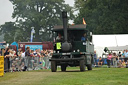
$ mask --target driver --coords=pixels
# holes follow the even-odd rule
[[[81,38],[81,41],[86,41],[86,34],[85,32]]]
[[[62,42],[62,38],[63,38],[59,32],[57,37],[56,38],[57,43],[58,42]]]

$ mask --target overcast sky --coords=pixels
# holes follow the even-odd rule
[[[0,0],[0,25],[4,24],[5,22],[14,21],[11,17],[12,15],[13,10],[13,6],[11,2],[8,0]],[[74,0],[65,0],[65,3],[70,5],[71,6],[75,5],[74,4]]]
[[[6,23],[4,22],[12,21],[12,20],[11,16],[13,11],[13,7],[11,3],[11,2],[8,1],[10,0],[0,0],[0,25]]]

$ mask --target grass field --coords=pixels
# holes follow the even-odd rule
[[[80,72],[79,69],[79,67],[71,67],[67,69],[67,72],[61,72],[60,69],[56,72],[52,72],[49,70],[41,70],[35,71],[21,72],[7,73],[3,76],[5,77],[0,77],[0,85],[128,85],[128,69],[126,68],[93,68],[93,70],[91,71]]]

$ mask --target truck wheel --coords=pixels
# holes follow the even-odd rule
[[[88,64],[90,65],[87,65],[87,69],[90,70],[92,70],[92,64]]]
[[[66,71],[66,67],[68,66],[64,65],[61,65],[61,71]]]
[[[57,68],[56,62],[55,61],[51,61],[51,70],[52,72],[56,72]]]
[[[85,64],[84,60],[80,60],[80,71],[85,71]]]

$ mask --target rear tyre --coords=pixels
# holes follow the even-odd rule
[[[87,65],[87,69],[90,70],[92,70],[92,64],[88,64],[90,65]]]
[[[51,70],[52,72],[56,72],[57,68],[56,62],[55,61],[51,61]]]
[[[80,71],[85,71],[85,62],[84,61],[86,60],[82,59],[84,60],[80,60]],[[85,58],[83,55],[82,58]]]
[[[66,71],[66,67],[68,66],[64,65],[61,65],[61,71]]]

